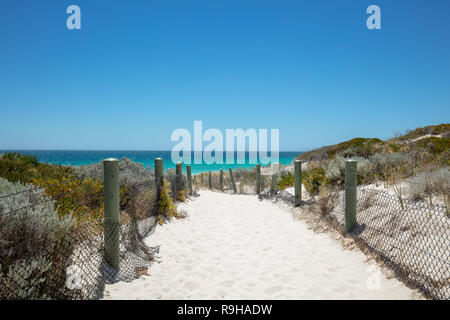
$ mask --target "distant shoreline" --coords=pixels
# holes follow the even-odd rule
[[[136,163],[140,163],[146,168],[152,168],[154,164],[154,159],[159,157],[163,158],[164,170],[175,168],[176,164],[171,161],[171,151],[128,151],[106,150],[0,150],[0,154],[7,152],[17,152],[23,154],[35,156],[41,162],[54,165],[73,166],[83,166],[90,165],[101,162],[105,158],[113,157],[118,159],[127,158]],[[246,152],[245,163],[241,164],[237,163],[237,157],[235,152],[235,164],[226,164],[225,153],[223,159],[224,164],[191,164],[192,172],[193,175],[210,171],[214,172],[216,171],[241,168],[248,169],[253,167],[257,164],[249,164],[248,152]],[[293,152],[279,151],[279,163],[283,165],[289,165],[301,152]]]

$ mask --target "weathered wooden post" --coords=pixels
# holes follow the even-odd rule
[[[163,159],[161,158],[156,158],[155,161],[155,182],[159,185],[162,181],[164,175],[163,166]]]
[[[209,171],[208,176],[208,184],[209,190],[212,190],[212,182],[211,171]]]
[[[163,159],[161,158],[156,158],[155,161],[155,181],[157,196],[157,198],[158,200],[163,186],[164,173],[163,168]]]
[[[345,161],[345,231],[349,233],[356,223],[357,187],[357,161],[352,159]]]
[[[272,163],[272,178],[271,189],[271,193],[274,194],[276,193],[278,188],[277,185],[278,180],[277,171],[279,170],[275,170],[276,167],[277,169],[279,165],[278,163],[274,163],[273,165]]]
[[[299,206],[301,201],[302,184],[301,179],[302,175],[301,170],[301,161],[299,160],[295,160],[294,163],[294,181],[295,193],[294,191],[295,197],[295,206]]]
[[[256,194],[258,194],[259,195],[261,191],[261,171],[260,164],[257,164],[256,167]]]
[[[219,181],[220,183],[220,191],[223,191],[223,171],[221,168],[220,173]]]
[[[111,158],[103,160],[104,174],[104,238],[104,246],[105,258],[118,273],[120,264],[119,256],[120,250],[120,227],[119,204],[119,163],[117,159]]]
[[[177,162],[176,165],[176,188],[179,192],[181,190],[182,178],[182,164],[181,162]]]
[[[230,168],[229,167],[229,171],[232,184],[234,193],[237,193],[237,190],[235,182],[233,175],[232,169]]]
[[[187,177],[188,189],[189,195],[192,195],[193,193],[192,182],[191,169],[191,165],[187,165],[186,168],[187,173]]]

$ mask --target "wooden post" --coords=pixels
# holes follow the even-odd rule
[[[160,182],[161,184],[164,175],[163,166],[163,159],[161,158],[156,158],[155,161],[155,182],[159,184]]]
[[[208,184],[209,190],[212,190],[212,182],[211,171],[209,171],[208,174]]]
[[[261,171],[260,164],[257,164],[256,167],[256,194],[258,194],[259,195],[261,191]]]
[[[277,185],[277,173],[273,171],[275,170],[273,169],[272,175],[271,192],[273,194],[275,194],[276,193],[278,188]],[[278,167],[279,165],[278,163],[274,163],[273,165],[272,163],[273,168]]]
[[[163,165],[163,159],[161,158],[157,158],[153,161],[155,161],[155,183],[156,187],[157,199],[159,199],[163,185],[164,174]]]
[[[120,264],[119,254],[120,250],[120,226],[119,203],[119,164],[117,159],[111,158],[103,160],[104,174],[104,232],[104,246],[105,258],[118,273]]]
[[[356,223],[357,187],[357,161],[352,159],[345,161],[345,231],[348,232],[352,230]]]
[[[187,175],[188,189],[189,195],[192,195],[193,193],[192,182],[191,169],[191,165],[187,165],[186,167]]]
[[[220,182],[219,180],[220,184],[220,191],[223,191],[223,170],[220,170],[220,180],[219,178]]]
[[[231,167],[230,169],[229,167],[229,171],[232,184],[234,192],[235,193],[237,193],[237,190],[233,175]]]
[[[176,188],[178,191],[181,190],[182,178],[182,164],[181,162],[177,162],[176,165],[176,184],[177,184]]]
[[[301,164],[302,164],[300,160],[295,160],[294,163],[294,182],[295,190],[294,195],[295,193],[295,206],[299,206],[301,201],[302,183],[301,181],[302,177],[301,168]]]

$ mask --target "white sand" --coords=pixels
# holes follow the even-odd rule
[[[325,234],[318,234],[308,229],[303,222],[293,220],[291,214],[267,200],[259,201],[255,195],[233,195],[208,191],[200,191],[201,196],[191,201],[183,208],[190,214],[187,219],[174,221],[159,227],[146,241],[149,246],[161,245],[158,259],[160,263],[153,264],[149,270],[149,276],[144,276],[129,283],[121,282],[106,286],[105,299],[411,299],[413,291],[396,279],[387,279],[376,266],[363,262],[367,259],[364,254],[358,250],[343,250],[340,244]],[[370,290],[366,284],[375,283],[378,276],[380,280],[378,289],[372,285]]]

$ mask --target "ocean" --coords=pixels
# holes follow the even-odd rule
[[[163,159],[164,169],[175,168],[175,163],[171,161],[171,151],[78,151],[36,150],[0,150],[0,154],[6,152],[17,152],[23,154],[36,156],[39,161],[44,163],[66,165],[80,166],[98,163],[104,159],[112,157],[113,158],[121,159],[126,157],[135,162],[142,163],[144,167],[149,168],[154,166],[154,159],[159,157]],[[192,173],[195,174],[207,171],[218,171],[221,169],[228,170],[228,168],[236,169],[237,168],[249,168],[255,166],[255,164],[250,164],[248,152],[247,151],[244,164],[226,164],[226,158],[223,154],[224,164],[207,164],[203,162],[202,164],[191,164]],[[279,163],[284,165],[289,164],[302,152],[279,152]],[[235,163],[238,155],[235,152]],[[191,158],[193,163],[194,158],[192,154]],[[261,163],[259,157],[257,163]]]

